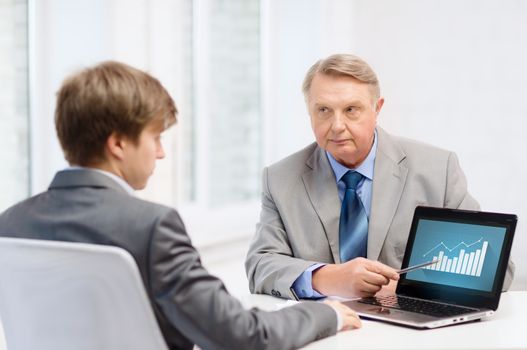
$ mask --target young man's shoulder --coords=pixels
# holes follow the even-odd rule
[[[127,220],[131,222],[141,221],[145,223],[149,222],[153,224],[162,220],[176,220],[179,225],[183,225],[182,219],[176,209],[167,205],[154,202],[132,195],[120,193],[111,193],[115,191],[107,191],[106,196],[108,211],[113,211],[116,217],[119,217],[123,220]],[[105,211],[101,207],[101,216]]]

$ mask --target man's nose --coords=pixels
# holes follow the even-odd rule
[[[158,148],[157,153],[157,159],[163,159],[165,157],[165,153],[164,149],[162,145],[161,144]]]
[[[341,131],[345,129],[345,125],[344,116],[340,113],[336,112],[333,118],[332,125],[332,130],[337,132]]]

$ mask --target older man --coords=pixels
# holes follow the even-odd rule
[[[260,220],[246,259],[246,269],[251,291],[285,297],[315,298],[327,295],[336,295],[345,297],[373,295],[386,285],[388,290],[393,290],[399,277],[395,270],[401,266],[414,209],[419,205],[471,209],[478,209],[479,205],[468,192],[466,180],[454,153],[415,141],[391,135],[377,125],[378,116],[384,103],[376,74],[366,62],[354,55],[338,54],[316,62],[309,70],[304,80],[303,91],[316,141],[298,152],[264,169],[262,206]],[[510,262],[505,286],[510,285],[514,268]]]

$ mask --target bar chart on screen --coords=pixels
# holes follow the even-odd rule
[[[488,246],[488,241],[484,241],[482,236],[479,240],[469,243],[463,241],[451,247],[449,247],[443,242],[438,243],[437,245],[426,252],[422,257],[432,257],[433,260],[441,260],[438,264],[427,266],[424,270],[432,270],[456,274],[466,275],[480,277],[482,270]]]

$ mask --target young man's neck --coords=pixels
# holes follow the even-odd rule
[[[118,169],[107,162],[101,163],[93,163],[82,165],[70,164],[70,168],[79,168],[90,169],[95,170],[113,179],[121,185],[128,193],[133,194],[135,193],[135,189],[125,180]]]

